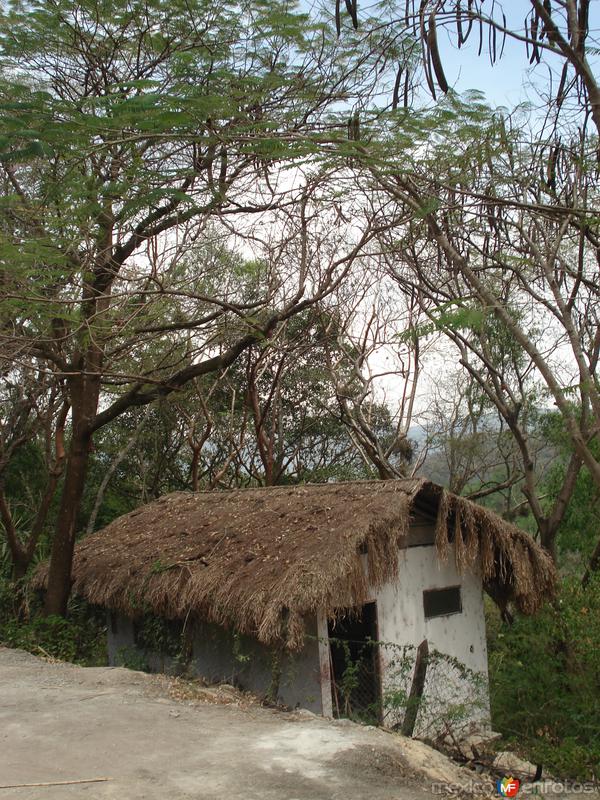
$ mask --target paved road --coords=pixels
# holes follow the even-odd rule
[[[107,778],[106,782],[23,788],[0,788],[0,800],[142,800],[358,800],[430,800],[427,781],[415,776],[394,737],[378,730],[255,707],[241,708],[232,705],[184,704],[165,695],[165,680],[122,669],[87,669],[61,663],[49,663],[24,652],[0,648],[0,786]]]

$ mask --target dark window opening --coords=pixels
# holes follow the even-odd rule
[[[369,603],[360,610],[342,614],[334,621],[330,621],[328,627],[332,676],[331,674],[333,714],[337,717],[347,717],[376,724],[381,721],[382,709],[382,699],[379,660],[376,603]]]
[[[423,592],[423,600],[425,619],[448,615],[462,612],[461,590],[459,586],[442,588],[441,589],[427,590]]]
[[[111,633],[116,635],[118,632],[118,616],[116,612],[112,611],[109,614]]]

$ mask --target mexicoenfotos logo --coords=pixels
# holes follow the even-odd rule
[[[503,797],[512,798],[516,796],[519,790],[520,785],[520,781],[511,776],[506,776],[496,782],[497,793]]]

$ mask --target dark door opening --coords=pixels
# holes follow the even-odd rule
[[[350,611],[340,614],[335,621],[330,621],[328,625],[332,680],[332,700],[333,712],[336,717],[346,717],[377,724],[382,720],[382,702],[379,657],[376,602],[363,605],[360,611]]]

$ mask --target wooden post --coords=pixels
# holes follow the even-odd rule
[[[427,639],[421,642],[417,649],[413,678],[407,704],[407,708],[401,730],[402,735],[409,737],[413,735],[419,709],[425,684],[428,662],[429,652]]]
[[[333,673],[330,662],[330,651],[328,631],[327,616],[321,609],[317,613],[317,627],[320,681],[322,714],[327,717],[333,717],[332,696],[332,685]]]

